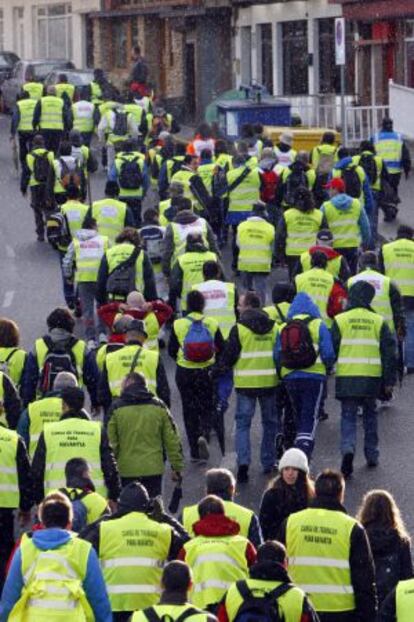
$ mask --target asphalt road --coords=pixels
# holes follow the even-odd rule
[[[46,331],[45,317],[55,306],[64,303],[62,292],[58,259],[55,252],[45,243],[38,243],[35,236],[33,216],[28,201],[19,193],[19,179],[13,167],[8,137],[9,118],[0,115],[0,313],[17,321],[20,327],[23,347],[30,349],[35,339]],[[347,485],[346,504],[351,513],[356,511],[364,493],[371,488],[386,488],[394,494],[401,508],[409,530],[414,532],[414,506],[412,502],[414,494],[414,410],[410,404],[414,387],[414,377],[405,378],[403,387],[396,390],[396,398],[392,406],[380,413],[380,464],[374,471],[366,468],[362,450],[362,426],[360,426],[354,476]],[[205,468],[222,464],[235,470],[234,437],[234,395],[226,420],[228,452],[223,459],[213,437],[210,460],[207,467],[188,465],[184,475],[184,503],[193,503],[203,495],[204,476]],[[331,397],[327,401],[328,421],[321,423],[318,428],[312,470],[313,474],[326,467],[338,467],[340,463],[339,446],[339,404]],[[263,490],[268,486],[268,478],[262,475],[258,461],[258,452],[261,435],[260,413],[256,412],[252,432],[253,459],[250,471],[250,482],[239,489],[237,500],[257,510]],[[402,205],[397,223],[381,225],[381,232],[387,238],[392,238],[399,222],[414,225],[414,212],[412,203],[414,181],[402,183]],[[174,364],[163,353],[172,391],[172,412],[182,430],[181,402],[174,382]],[[93,197],[97,199],[103,196],[104,174],[100,172],[94,176],[92,184]],[[167,475],[165,479],[165,498],[168,502],[171,490],[171,483]]]

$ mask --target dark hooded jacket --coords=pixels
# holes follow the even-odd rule
[[[397,366],[395,341],[387,324],[383,322],[380,334],[380,350],[382,369],[382,377],[378,378],[363,376],[336,377],[336,399],[355,398],[376,398],[380,393],[381,387],[385,386],[389,387],[394,385],[396,381],[396,370]],[[358,308],[372,310],[370,304],[375,293],[374,288],[368,283],[364,281],[359,281],[353,285],[350,290],[347,311]],[[341,333],[335,319],[331,330],[333,344],[337,359],[338,358],[341,342]]]
[[[242,325],[259,335],[266,334],[272,330],[275,322],[269,318],[265,311],[258,309],[248,309],[241,314],[239,322],[233,326],[230,332],[222,358],[221,364],[223,371],[232,369],[237,362],[241,353],[242,349],[241,343],[239,337],[238,324]],[[253,397],[263,395],[267,395],[275,390],[273,388],[236,388],[237,392]]]

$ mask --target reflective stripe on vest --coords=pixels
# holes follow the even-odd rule
[[[29,450],[30,458],[34,455],[40,435],[43,430],[46,423],[52,423],[60,420],[62,413],[62,399],[59,397],[46,397],[35,402],[30,403],[28,406],[29,432],[30,437]]]
[[[24,99],[17,102],[17,106],[19,110],[20,115],[19,122],[17,128],[17,132],[33,132],[33,122],[34,110],[37,104],[37,101],[33,99]]]
[[[0,425],[0,508],[18,508],[20,503],[20,496],[18,479],[17,462],[18,438],[17,433]]]
[[[43,84],[38,82],[28,82],[23,85],[22,89],[27,92],[32,100],[36,100],[36,101],[40,100],[43,94]]]
[[[178,257],[184,254],[186,250],[187,237],[191,234],[199,234],[202,236],[205,246],[208,247],[207,234],[207,224],[205,219],[200,217],[192,223],[184,224],[174,222],[170,222],[173,234],[174,252],[171,261],[171,266],[176,261]]]
[[[402,153],[403,143],[401,135],[396,132],[379,132],[374,137],[374,143],[377,155],[383,159],[390,174],[399,174],[402,170]]]
[[[214,318],[218,322],[222,335],[226,340],[232,327],[236,323],[235,306],[235,284],[216,280],[208,280],[194,285],[192,289],[196,289],[203,294],[205,301],[205,306],[203,312],[205,316]]]
[[[149,350],[137,345],[127,345],[117,350],[106,355],[106,366],[110,390],[112,397],[116,397],[120,396],[122,383],[124,379],[130,372],[133,360],[138,348],[141,351],[136,363],[135,371],[143,374],[147,382],[149,391],[156,395],[156,379],[159,360],[159,353],[155,351]]]
[[[382,325],[384,321],[381,316],[366,309],[356,308],[337,315],[335,319],[341,336],[336,372],[337,377],[375,377],[380,378],[382,374],[380,347],[380,336]]]
[[[348,291],[355,282],[364,281],[370,283],[375,289],[375,295],[373,300],[370,305],[376,313],[382,316],[387,323],[391,331],[394,332],[395,328],[390,297],[390,285],[391,281],[389,277],[383,275],[375,270],[367,269],[362,272],[350,278],[347,283]]]
[[[97,492],[107,498],[107,493],[101,468],[100,446],[101,442],[101,423],[75,418],[69,418],[53,423],[46,423],[44,427],[44,436],[46,451],[45,478],[44,486],[46,496],[53,489],[64,487],[66,483],[65,478],[65,464],[72,458],[81,456],[87,461],[91,468],[91,478],[95,485]]]
[[[200,282],[203,277],[203,266],[208,261],[217,261],[217,257],[216,253],[210,251],[202,252],[186,252],[177,259],[182,271],[181,306],[182,310],[186,310],[186,299],[187,295],[194,285]]]
[[[286,531],[286,544],[289,562],[288,567],[289,574],[294,582],[307,593],[317,611],[332,612],[351,611],[355,609],[355,604],[349,563],[352,531],[357,522],[352,518],[341,512],[322,509],[311,508],[291,515],[288,519]]]
[[[230,585],[235,581],[246,578],[248,570],[246,558],[246,547],[248,542],[246,538],[238,536],[209,537],[199,536],[191,540],[184,545],[186,561],[193,571],[193,587],[192,602],[198,607],[205,609],[209,605],[219,602]]]
[[[328,201],[323,204],[328,225],[334,237],[333,244],[333,248],[355,248],[359,246],[361,242],[361,236],[358,224],[361,212],[361,205],[358,199],[353,199],[350,207],[346,210],[340,210],[335,207],[332,201]]]
[[[64,129],[63,118],[63,110],[64,104],[63,100],[55,96],[45,96],[41,98],[41,113],[39,125],[41,129],[62,130]]]
[[[82,133],[89,133],[94,131],[94,114],[95,106],[90,102],[81,100],[77,102],[72,105],[73,121],[73,129],[78,131]]]
[[[102,258],[108,247],[108,238],[96,234],[94,237],[86,240],[82,240],[75,238],[73,242],[75,252],[76,272],[75,279],[77,283],[82,282],[96,282],[101,261]]]
[[[334,277],[330,273],[323,269],[317,268],[312,268],[312,269],[296,276],[295,281],[297,293],[302,292],[307,293],[317,305],[320,311],[321,315],[325,322],[330,321],[327,314],[328,301],[334,284]]]
[[[260,175],[255,167],[239,184],[236,188],[229,193],[229,212],[251,212],[253,204],[260,200]],[[227,174],[227,178],[228,186],[231,186],[243,173],[245,169],[244,167],[238,167],[240,168],[230,170]]]
[[[321,226],[323,215],[321,211],[314,209],[309,212],[303,212],[296,208],[291,208],[284,213],[284,217],[286,224],[287,237],[286,238],[286,255],[291,256],[299,256],[316,243],[316,236]]]
[[[236,324],[238,332],[241,349],[239,357],[234,367],[234,382],[235,388],[271,388],[277,386],[278,382],[275,366],[273,359],[273,351],[278,332],[276,323],[270,331],[264,334],[258,334],[241,324]]]
[[[225,508],[225,515],[239,524],[240,528],[239,534],[244,537],[248,538],[251,523],[254,516],[253,511],[238,504],[232,501],[224,500],[223,501]],[[193,526],[200,518],[197,504],[190,506],[184,507],[183,512],[183,525],[185,529],[191,537],[195,537]]]
[[[237,231],[237,246],[239,247],[238,268],[240,271],[269,273],[271,270],[275,232],[273,225],[262,219],[250,218],[239,224]]]
[[[116,244],[106,252],[106,256],[108,265],[108,274],[110,275],[118,265],[127,260],[135,250],[135,246],[126,242],[122,242],[121,244]],[[144,260],[144,252],[140,251],[136,259],[135,276],[135,286],[138,291],[143,292],[145,288],[143,264]]]
[[[103,521],[100,525],[100,534],[99,557],[111,605],[112,611],[131,611],[151,606],[159,601],[161,575],[164,564],[167,560],[171,543],[172,531],[171,526],[153,521],[144,514],[139,512],[131,512],[121,518],[109,521]]]
[[[126,204],[115,199],[107,198],[93,203],[92,208],[92,216],[97,222],[98,231],[100,234],[108,237],[111,245],[115,242],[115,239],[125,227],[126,212],[127,208]]]
[[[414,297],[414,241],[406,239],[397,239],[396,241],[385,244],[382,248],[383,259],[384,263],[385,273],[399,288],[403,296]]]
[[[396,602],[396,622],[412,622],[414,607],[414,579],[400,580],[396,587],[395,604]]]

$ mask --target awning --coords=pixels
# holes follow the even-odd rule
[[[377,0],[373,2],[369,0],[329,0],[330,3],[340,4],[343,8],[343,13],[344,17],[351,20],[366,21],[371,22],[377,20],[405,18],[414,16],[414,0]]]

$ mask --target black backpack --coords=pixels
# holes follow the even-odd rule
[[[362,184],[356,169],[356,166],[351,166],[351,167],[344,169],[342,173],[342,178],[345,184],[346,193],[353,198],[360,198],[362,191]]]
[[[50,163],[48,157],[48,153],[46,152],[41,154],[37,153],[32,153],[34,160],[33,173],[35,181],[39,183],[45,183],[48,179],[50,168]]]
[[[135,281],[136,277],[136,260],[141,249],[136,247],[129,258],[122,262],[109,274],[106,285],[106,293],[112,295],[125,297],[132,291],[136,290],[136,285]]]
[[[73,353],[73,346],[79,341],[75,338],[71,339],[68,345],[63,348],[57,345],[47,336],[43,338],[48,349],[39,378],[39,389],[43,396],[53,389],[55,379],[59,372],[66,371],[72,373],[78,378],[77,367],[75,357]]]
[[[377,166],[374,155],[367,153],[363,153],[360,158],[360,165],[364,170],[369,180],[371,186],[377,181],[378,173]]]
[[[142,186],[143,180],[141,170],[139,164],[139,157],[135,156],[134,158],[129,159],[121,157],[121,163],[119,177],[119,184],[121,188],[128,189],[137,189]]]
[[[174,618],[170,615],[166,614],[159,616],[153,608],[144,609],[142,613],[143,613],[148,622],[183,622],[189,618],[202,613],[202,611],[193,607],[191,607],[183,612],[178,618]]]
[[[116,136],[126,136],[128,133],[128,124],[127,113],[119,110],[114,110],[115,117],[114,128],[112,133]]]
[[[284,195],[284,202],[290,206],[294,206],[295,202],[295,196],[298,189],[302,187],[308,188],[308,184],[306,175],[303,170],[294,170],[288,177],[286,181]]]
[[[48,214],[46,224],[46,236],[48,241],[52,247],[57,248],[58,245],[69,246],[71,238],[66,218],[63,213],[58,212]]]
[[[280,335],[281,343],[281,362],[282,366],[290,370],[305,369],[310,367],[315,364],[318,354],[315,349],[309,327],[309,323],[315,318],[309,317],[303,319],[296,318],[288,320],[286,324],[283,328]]]
[[[254,596],[245,581],[239,581],[235,584],[243,600],[243,602],[233,622],[280,622],[284,621],[284,616],[280,611],[277,601],[280,597],[291,589],[293,585],[289,583],[282,584],[273,590],[267,593],[263,596]]]

